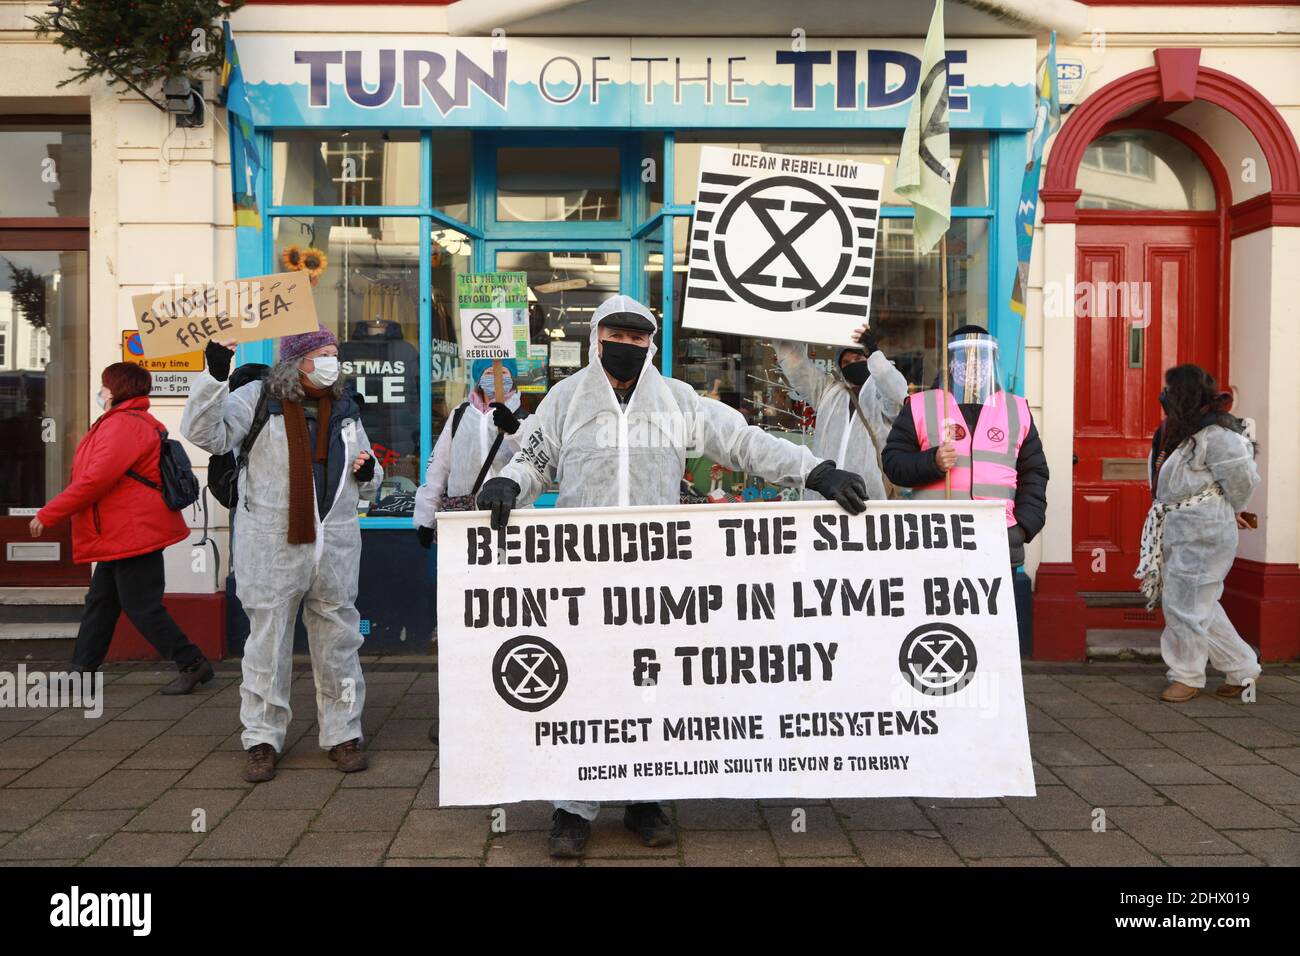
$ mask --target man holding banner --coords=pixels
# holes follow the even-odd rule
[[[514,507],[532,501],[555,479],[559,484],[558,507],[617,507],[677,504],[686,459],[703,453],[730,469],[753,472],[772,482],[799,482],[853,514],[862,513],[867,492],[860,476],[837,469],[834,461],[820,461],[807,449],[749,425],[737,410],[697,394],[688,384],[661,376],[654,365],[656,320],[646,307],[628,296],[616,295],[603,302],[592,317],[589,365],[552,388],[535,413],[535,422],[518,456],[480,491],[478,505],[491,512],[493,529],[504,528]],[[549,845],[552,857],[581,857],[600,805],[594,801],[557,802]],[[657,802],[629,804],[623,822],[651,847],[672,842],[672,828]]]

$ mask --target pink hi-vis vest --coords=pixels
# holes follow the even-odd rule
[[[952,497],[976,500],[1002,500],[1005,504],[1007,527],[1015,526],[1014,500],[1017,483],[1017,457],[1032,421],[1026,399],[1002,391],[996,392],[1000,400],[982,407],[974,433],[968,433],[965,419],[953,396],[940,389],[930,389],[911,396],[909,403],[921,451],[937,447],[943,442],[943,426],[946,421],[953,424],[953,443],[957,452],[956,464],[950,472]],[[946,492],[946,481],[941,479],[937,482],[912,488],[913,500],[944,499]]]

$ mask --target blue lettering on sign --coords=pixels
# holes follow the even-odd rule
[[[469,105],[471,87],[477,87],[502,109],[506,107],[508,85],[507,50],[493,50],[490,70],[458,49],[448,70],[448,56],[425,49],[382,49],[377,52],[377,80],[369,87],[362,79],[364,52],[360,50],[295,50],[294,64],[308,67],[308,106],[329,108],[332,68],[342,67],[343,90],[349,102],[366,110],[384,107],[396,98],[400,74],[402,108],[422,108],[426,94],[442,115]],[[796,110],[815,110],[818,79],[832,82],[836,110],[883,109],[904,104],[916,94],[921,62],[916,55],[893,49],[866,50],[866,75],[864,95],[860,95],[858,75],[859,50],[775,50],[775,65],[791,67],[791,107]],[[548,103],[561,105],[574,101],[586,86],[591,104],[600,104],[599,86],[615,82],[598,69],[610,56],[592,57],[590,74],[571,56],[554,56],[545,63],[535,81],[536,89]],[[948,50],[949,110],[960,112],[971,108],[966,88],[967,50]],[[632,62],[646,62],[645,105],[655,102],[651,79],[653,61],[667,58],[631,57]],[[736,96],[733,88],[740,80],[732,75],[732,59],[728,59],[727,105],[747,105],[748,99]],[[712,71],[700,77],[678,77],[678,101],[682,81],[704,80],[707,104],[712,104]]]

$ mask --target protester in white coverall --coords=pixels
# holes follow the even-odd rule
[[[688,453],[708,456],[729,469],[752,472],[772,482],[804,483],[856,514],[864,510],[865,489],[859,477],[837,469],[833,461],[820,461],[809,450],[749,425],[738,411],[697,393],[686,383],[661,376],[653,363],[657,325],[651,311],[632,298],[618,294],[603,302],[593,315],[588,365],[552,388],[538,408],[517,457],[479,492],[478,505],[491,511],[494,529],[506,525],[511,508],[531,502],[555,479],[558,483],[558,507],[677,505]],[[552,856],[580,857],[600,804],[592,801],[557,802],[549,848]],[[623,822],[651,847],[673,842],[672,827],[657,802],[628,805]]]
[[[265,378],[230,391],[226,383],[234,345],[208,344],[207,371],[196,376],[180,425],[185,438],[212,454],[239,453],[266,390],[265,421],[238,475],[238,502],[232,510],[232,561],[237,593],[251,626],[242,661],[241,708],[242,742],[249,755],[244,779],[254,782],[272,779],[291,719],[290,700],[295,619],[301,603],[312,661],[320,745],[345,773],[366,768],[361,721],[366,691],[358,654],[363,641],[356,604],[361,546],[357,501],[372,498],[383,478],[360,420],[360,409],[339,378],[337,339],[322,326],[317,331],[283,338],[278,362]]]
[[[841,373],[838,377],[817,367],[809,357],[807,344],[778,340],[773,343],[779,365],[793,389],[816,411],[816,427],[812,447],[813,453],[819,457],[833,459],[839,467],[862,476],[870,499],[885,499],[886,489],[880,459],[887,437],[907,395],[907,381],[879,349],[870,330],[862,326],[855,335],[862,349],[843,348],[837,352],[835,362]],[[821,495],[807,488],[804,497],[808,500],[819,500]],[[850,400],[852,394],[861,410],[861,417]],[[870,434],[863,423],[863,417],[871,428]]]
[[[479,476],[486,480],[497,475],[519,450],[520,428],[527,414],[520,415],[521,397],[514,383],[517,368],[515,360],[502,360],[502,397],[495,396],[495,378],[490,360],[476,360],[471,367],[471,379],[475,384],[466,401],[454,410],[443,427],[430,458],[423,483],[416,492],[413,523],[422,546],[429,549],[435,539],[436,513],[445,510],[473,510]]]
[[[1242,421],[1225,413],[1212,376],[1196,365],[1184,365],[1168,369],[1161,401],[1168,415],[1153,443],[1150,472],[1154,501],[1143,530],[1140,563],[1136,575],[1152,605],[1161,603],[1166,623],[1160,643],[1170,682],[1161,699],[1175,704],[1193,699],[1206,684],[1206,661],[1225,674],[1225,682],[1215,693],[1224,698],[1240,697],[1246,682],[1257,678],[1261,671],[1255,652],[1239,635],[1219,603],[1224,581],[1237,553],[1239,528],[1250,526],[1238,518],[1259,482],[1252,442],[1241,433]]]

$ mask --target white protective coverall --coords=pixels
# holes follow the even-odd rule
[[[1156,498],[1169,504],[1189,497],[1216,483],[1223,493],[1186,507],[1169,511],[1165,517],[1162,554],[1162,603],[1166,624],[1161,639],[1162,655],[1168,667],[1168,678],[1198,689],[1206,686],[1206,661],[1224,673],[1229,684],[1240,685],[1248,678],[1257,678],[1261,670],[1255,652],[1239,635],[1219,603],[1225,578],[1235,558],[1239,534],[1234,516],[1246,506],[1259,480],[1251,443],[1236,431],[1210,424],[1185,441],[1166,458],[1158,476]]]
[[[476,479],[499,433],[493,421],[493,410],[481,411],[472,403],[467,403],[458,426],[453,430],[454,415],[448,418],[435,445],[427,467],[424,482],[416,491],[413,527],[433,527],[443,494],[453,497],[471,494]],[[515,434],[506,434],[484,479],[484,483],[498,474],[520,450],[520,437],[527,433],[529,425],[526,417]],[[520,395],[512,390],[505,403],[513,412],[520,407]]]
[[[869,499],[885,500],[886,490],[877,448],[883,450],[887,437],[907,395],[907,380],[880,350],[873,351],[867,359],[870,376],[857,393],[863,414],[873,428],[870,436],[849,401],[849,386],[817,367],[809,357],[807,344],[778,340],[773,342],[778,362],[790,384],[816,412],[816,427],[812,447],[815,456],[835,461],[838,468],[860,475],[864,479]],[[804,500],[824,500],[818,492],[805,489]]]
[[[316,528],[314,544],[287,543],[289,487],[288,446],[283,416],[277,413],[278,401],[269,400],[270,416],[252,447],[247,467],[238,477],[239,500],[233,512],[232,568],[236,577],[236,591],[251,625],[242,660],[241,709],[243,748],[266,742],[282,753],[291,718],[290,701],[294,625],[300,601],[309,644],[316,694],[319,743],[323,750],[363,736],[361,723],[366,687],[358,656],[363,640],[355,601],[358,591],[361,538],[358,516],[358,500],[372,498],[384,479],[377,461],[372,479],[360,485],[352,475],[352,461],[371,446],[359,417],[342,422],[331,442],[330,459],[343,467],[332,503],[323,521],[312,498]],[[236,452],[249,429],[264,382],[251,382],[233,391],[205,371],[196,375],[180,426],[184,438],[213,455]],[[335,446],[342,441],[342,454],[336,455]]]
[[[599,321],[611,314],[634,311],[658,327],[652,312],[634,299],[619,294],[603,302],[592,316],[589,361],[583,369],[554,386],[539,405],[518,456],[500,473],[520,486],[519,505],[530,503],[556,478],[559,486],[557,507],[576,507],[678,504],[686,459],[700,453],[733,470],[753,472],[769,481],[800,482],[821,462],[807,448],[778,438],[747,422],[738,411],[718,401],[699,396],[688,384],[661,376],[653,362],[656,351],[652,336],[647,357],[628,404],[622,408],[600,362],[598,346]],[[556,802],[556,807],[590,820],[596,816],[600,803],[583,801]],[[692,450],[689,443],[691,435],[697,444]]]

